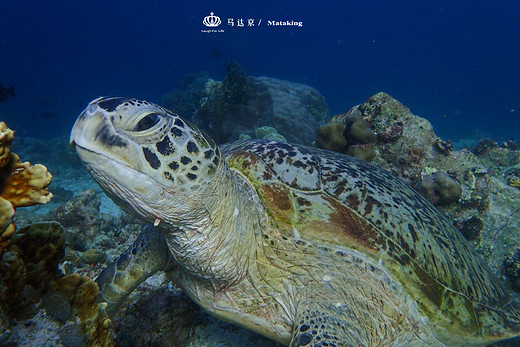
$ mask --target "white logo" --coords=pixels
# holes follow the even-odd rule
[[[210,15],[205,17],[203,21],[203,24],[207,27],[216,27],[220,25],[221,24],[221,20],[220,17],[216,16],[215,16],[213,12],[210,12]]]

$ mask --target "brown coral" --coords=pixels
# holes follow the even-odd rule
[[[3,256],[3,261],[0,265],[0,302],[2,309],[12,317],[16,317],[26,310],[27,300],[23,294],[28,292],[33,300],[48,291],[61,294],[71,306],[75,315],[79,318],[83,330],[87,332],[88,344],[94,346],[102,346],[111,345],[110,327],[111,323],[103,308],[103,304],[95,303],[98,292],[98,286],[90,278],[77,274],[63,275],[58,268],[58,263],[64,254],[65,240],[65,230],[58,222],[44,222],[30,225],[19,229],[9,241]]]
[[[15,212],[11,203],[8,201],[0,197],[0,257],[3,253],[3,249],[7,246],[7,241],[13,234],[15,230],[15,225],[11,222]]]
[[[344,138],[342,134],[345,128],[345,124],[333,122],[322,126],[319,131],[317,141],[318,147],[338,152],[343,152],[347,143],[346,139]]]
[[[87,332],[89,345],[96,346],[103,346],[112,345],[111,333],[110,329],[112,324],[104,310],[105,303],[95,303],[99,290],[98,285],[89,278],[78,274],[71,274],[62,277],[51,283],[49,287],[53,291],[61,293],[70,303],[82,323],[83,330]]]
[[[433,145],[436,150],[440,153],[446,156],[448,156],[451,151],[453,151],[453,145],[450,141],[446,141],[439,139],[437,139],[434,143]]]
[[[363,145],[375,142],[376,136],[371,127],[370,123],[366,120],[363,117],[360,113],[353,113],[346,117],[346,125],[343,134],[349,145]]]
[[[1,279],[0,284],[2,288],[0,302],[6,312],[16,315],[21,310],[19,297],[22,295],[24,287],[28,286],[37,291],[45,290],[49,282],[59,275],[58,266],[59,259],[63,257],[65,231],[59,223],[54,222],[36,223],[19,229],[10,239],[5,249],[0,266]]]

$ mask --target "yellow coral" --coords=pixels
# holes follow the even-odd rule
[[[15,212],[13,207],[12,204],[8,201],[0,197],[0,230],[5,230],[8,228],[12,221],[12,216],[13,218]],[[3,233],[1,233],[2,237],[4,237]]]
[[[13,222],[13,218],[16,207],[33,205],[48,202],[52,195],[46,188],[50,184],[52,176],[43,165],[32,165],[28,162],[22,163],[17,155],[11,152],[10,148],[15,134],[4,122],[0,122],[0,261],[0,275],[6,275],[5,271],[9,272],[10,277],[8,281],[15,292],[23,283],[14,284],[19,280],[18,275],[25,276],[25,268],[17,268],[18,265],[25,267],[20,257],[19,248],[16,242],[16,228]],[[18,238],[25,236],[25,229],[19,230]],[[6,280],[5,276],[0,276],[0,280]],[[0,294],[5,293],[5,291],[0,290]]]
[[[1,192],[2,197],[12,203],[14,207],[21,207],[47,203],[52,198],[52,194],[46,188],[51,183],[52,175],[48,172],[46,167],[40,164],[32,165],[28,162],[17,162],[14,167],[10,177],[7,182],[7,185],[2,193]]]
[[[510,178],[509,185],[512,187],[520,188],[520,178],[512,178],[511,180]]]
[[[12,141],[14,137],[14,132],[8,128],[5,122],[0,122],[0,167],[6,166],[10,161],[10,148]]]
[[[4,251],[8,244],[7,240],[14,234],[15,228],[14,223],[11,222],[15,212],[12,204],[8,201],[0,197],[0,259]]]
[[[95,303],[99,290],[98,285],[89,278],[75,273],[64,276],[50,283],[49,288],[62,294],[68,299],[82,323],[83,330],[87,332],[89,341],[87,345],[96,346],[112,346],[113,342],[111,336],[111,321],[108,317],[105,311],[106,303]]]
[[[8,128],[5,122],[0,122],[0,167],[2,180],[0,183],[2,190],[0,193],[1,197],[11,203],[13,208],[46,203],[51,199],[52,195],[47,189],[52,179],[52,175],[48,172],[46,167],[40,164],[32,165],[28,162],[20,162],[19,157],[15,154],[10,152],[10,147],[14,136],[14,132]],[[5,202],[0,202],[0,222],[5,221],[6,218],[10,219],[9,215],[10,209],[6,207]],[[1,231],[10,224],[0,223]]]

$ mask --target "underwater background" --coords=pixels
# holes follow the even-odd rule
[[[1,2],[0,7],[0,85],[15,87],[16,96],[0,104],[0,115],[18,134],[41,138],[50,138],[68,133],[76,117],[91,99],[104,95],[133,96],[160,103],[163,95],[177,87],[178,82],[189,73],[207,70],[212,78],[220,80],[225,76],[225,60],[237,61],[254,76],[269,76],[314,86],[325,97],[332,115],[342,113],[379,91],[388,93],[431,122],[439,136],[452,140],[483,136],[502,139],[519,139],[520,51],[520,4],[516,1],[308,1],[268,1],[251,2],[207,1],[185,2],[161,1],[146,2],[141,1],[85,2],[57,1],[50,5],[47,1]],[[211,11],[221,18],[223,32],[204,33],[202,21]],[[264,21],[253,27],[230,27],[227,20],[240,18]],[[268,20],[302,22],[302,26],[268,26]]]
[[[115,341],[115,345],[234,346],[279,346],[269,340],[209,316],[161,274],[153,276],[135,290],[109,325],[102,310],[95,304],[94,277],[133,243],[143,223],[122,211],[98,188],[69,144],[69,133],[77,117],[92,99],[102,96],[134,97],[160,104],[189,119],[220,144],[240,138],[266,138],[321,147],[371,161],[412,186],[440,210],[466,238],[505,285],[520,300],[520,154],[520,3],[516,1],[272,1],[176,1],[53,1],[0,1],[0,230],[0,346],[74,346]],[[39,178],[34,200],[22,204],[9,194],[16,190],[20,171]],[[29,251],[22,248],[36,233],[40,238]],[[518,346],[518,339],[493,346]],[[45,258],[24,259],[23,252]],[[34,275],[31,271],[32,261],[39,262]],[[11,264],[17,258],[22,270]],[[37,224],[52,220],[61,224]],[[59,250],[49,256],[48,249]]]

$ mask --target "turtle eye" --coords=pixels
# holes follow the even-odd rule
[[[139,132],[140,131],[148,130],[149,129],[155,125],[160,122],[160,117],[158,113],[151,113],[144,117],[137,123],[133,129],[133,131]]]

